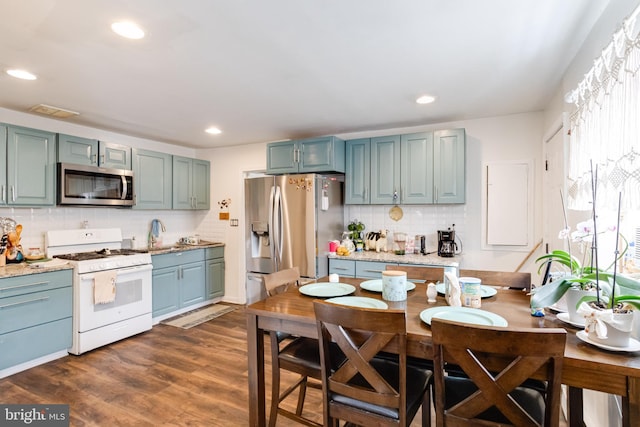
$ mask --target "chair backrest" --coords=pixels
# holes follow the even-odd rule
[[[407,280],[413,280],[411,279],[418,280],[427,282],[436,282],[444,280],[444,268],[436,267],[405,266],[391,265],[386,265],[386,270],[394,270],[405,271],[407,274]]]
[[[559,414],[561,387],[561,373],[567,332],[563,329],[506,329],[457,323],[439,319],[432,319],[431,326],[434,348],[435,404],[437,426],[447,425],[447,420],[455,425],[454,420],[458,422],[472,420],[489,408],[494,407],[515,426],[557,426],[559,422]],[[509,394],[515,388],[520,386],[529,378],[547,380],[547,386],[544,398],[544,424],[537,423],[530,416]],[[452,363],[460,367],[477,388],[476,392],[452,407],[445,408],[447,400],[445,384],[445,363]],[[495,425],[488,423],[482,425]]]
[[[267,296],[271,296],[286,291],[290,285],[297,286],[300,278],[299,268],[297,266],[291,268],[268,274],[262,276],[262,283]]]
[[[481,279],[484,285],[507,287],[517,289],[524,289],[529,291],[531,286],[531,273],[527,272],[508,272],[496,271],[476,270],[462,269],[458,272],[460,277],[475,277]]]
[[[406,425],[406,416],[404,408],[406,407],[406,322],[404,310],[382,310],[351,307],[319,301],[314,301],[314,308],[319,335],[324,399],[324,420],[336,419],[353,420],[355,416],[365,416],[356,409],[336,402],[334,399],[337,395],[362,402],[366,402],[387,407],[397,413],[401,425]],[[384,348],[391,344],[398,354],[398,390],[389,384],[371,362],[372,358]],[[332,366],[332,358],[328,347],[333,340],[345,356],[345,361],[338,366]],[[371,425],[372,421],[360,418],[355,418],[361,421],[356,424]]]

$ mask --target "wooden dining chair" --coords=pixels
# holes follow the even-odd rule
[[[340,419],[346,421],[349,425],[374,426],[408,426],[422,405],[422,426],[430,426],[431,415],[429,390],[432,374],[431,370],[421,369],[407,364],[406,351],[407,340],[405,310],[384,310],[353,307],[316,300],[314,306],[320,344],[323,393],[323,416],[326,426],[337,426]],[[343,362],[336,364],[334,357],[330,357],[330,343],[335,343],[345,357]],[[392,346],[397,356],[395,360],[375,357],[386,346]]]
[[[269,331],[272,366],[272,382],[271,405],[269,420],[269,427],[275,427],[278,414],[308,426],[318,426],[322,425],[302,415],[306,394],[307,386],[314,388],[321,389],[320,357],[318,340],[304,337],[295,337],[276,331]],[[298,266],[288,269],[265,275],[262,278],[263,287],[268,297],[284,292],[291,286],[297,286],[300,279]],[[282,370],[298,374],[299,378],[282,392],[280,391]],[[295,413],[281,406],[281,402],[293,393],[298,388],[298,399]]]
[[[558,427],[560,414],[561,374],[567,332],[563,329],[509,329],[465,324],[432,318],[431,329],[434,348],[435,407],[437,427],[466,425],[501,426],[505,425]],[[445,362],[455,363],[467,376],[445,375]],[[546,381],[545,391],[525,386],[530,377]]]
[[[523,289],[528,292],[531,287],[531,273],[527,272],[510,272],[496,271],[480,270],[462,269],[458,272],[460,277],[473,277],[481,279],[483,285],[506,287],[514,289]]]
[[[423,282],[435,282],[443,281],[444,277],[444,268],[436,267],[410,266],[386,265],[386,270],[394,270],[405,271],[407,274],[407,280],[413,280]]]

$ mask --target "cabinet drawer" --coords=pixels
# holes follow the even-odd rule
[[[219,258],[223,258],[224,256],[224,247],[215,247],[211,248],[206,248],[205,251],[205,259],[210,260],[208,259]]]
[[[13,296],[42,291],[64,287],[71,287],[72,281],[72,269],[37,274],[33,274],[2,279],[0,281],[0,299]]]
[[[361,278],[381,279],[382,275],[382,271],[386,270],[386,265],[397,265],[394,263],[384,262],[380,262],[358,261],[356,264],[356,277]]]
[[[341,276],[350,277],[355,277],[355,268],[356,262],[352,260],[339,259],[329,258],[329,273],[331,274],[335,273]]]
[[[72,318],[68,317],[56,321],[5,334],[0,335],[0,365],[0,369],[4,369],[16,365],[72,347]]]
[[[195,262],[204,261],[204,249],[197,249],[195,250],[178,251],[165,254],[153,255],[152,258],[152,264],[154,269],[169,267]]]
[[[32,293],[5,298],[0,299],[0,334],[27,328],[44,323],[63,318],[72,316],[72,287],[67,287]]]

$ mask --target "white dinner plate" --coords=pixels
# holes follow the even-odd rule
[[[488,298],[493,296],[497,294],[497,290],[494,288],[489,286],[481,285],[481,298]],[[436,285],[436,289],[438,293],[444,295],[445,293],[445,284],[443,283],[437,283]]]
[[[327,299],[326,301],[338,304],[364,308],[387,309],[388,305],[384,302],[373,298],[352,296],[342,296],[344,297],[339,297]]]
[[[382,279],[375,279],[371,280],[368,280],[361,283],[360,286],[363,289],[374,292],[382,292]],[[416,288],[415,283],[408,281],[406,283],[406,291],[410,291]]]
[[[471,324],[491,326],[507,326],[508,322],[502,317],[496,314],[480,309],[466,307],[440,306],[423,310],[420,315],[421,320],[430,325],[432,318],[442,319]]]
[[[584,342],[588,343],[603,349],[612,351],[621,352],[634,352],[640,350],[640,342],[630,337],[628,346],[624,347],[615,347],[606,345],[596,341],[591,340],[588,335],[586,331],[583,330],[576,333],[577,337]]]
[[[556,317],[563,322],[571,325],[578,328],[584,328],[585,324],[584,320],[581,322],[572,321],[569,317],[569,313],[563,312],[559,313],[557,313]]]
[[[355,286],[349,284],[325,282],[318,282],[309,284],[299,287],[300,293],[309,296],[325,298],[343,296],[348,295],[356,291]]]

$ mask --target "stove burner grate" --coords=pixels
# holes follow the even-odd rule
[[[97,251],[91,252],[87,252],[75,253],[56,255],[55,258],[57,258],[74,261],[81,261],[106,258],[113,256],[133,255],[143,253],[148,253],[148,250],[126,249],[109,249],[105,248]]]

